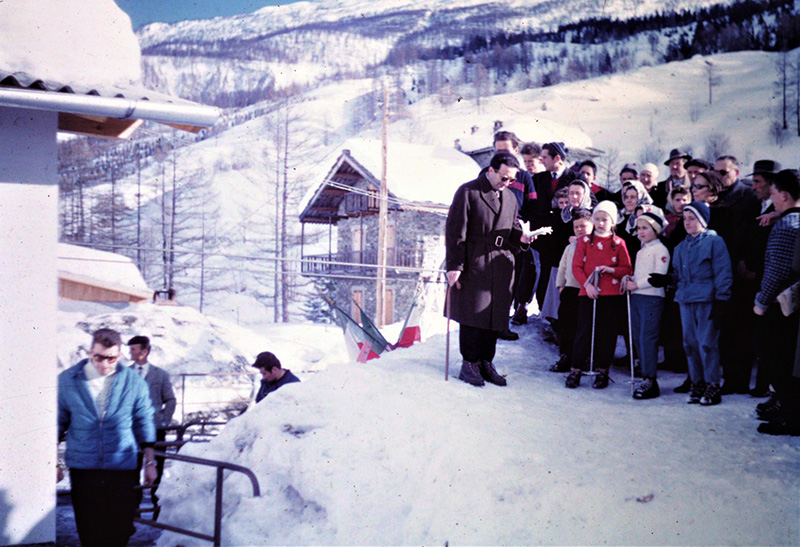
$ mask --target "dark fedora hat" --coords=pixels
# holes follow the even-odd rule
[[[671,161],[678,158],[682,158],[687,160],[691,160],[692,156],[686,153],[681,150],[676,148],[671,150],[669,158],[663,164],[668,166]]]
[[[772,160],[757,160],[754,164],[753,168],[753,172],[746,176],[751,176],[757,174],[764,174],[773,175],[782,170],[782,166],[779,162]]]

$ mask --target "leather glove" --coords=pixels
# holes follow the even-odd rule
[[[719,300],[715,300],[712,304],[711,312],[709,318],[713,323],[714,327],[719,330],[722,328],[724,321],[726,311],[727,303],[726,301]]]
[[[673,279],[671,274],[663,274],[653,273],[649,275],[648,280],[651,286],[659,288],[668,287],[673,283]]]

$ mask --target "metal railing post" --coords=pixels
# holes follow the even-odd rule
[[[223,477],[224,469],[221,467],[217,467],[216,482],[216,493],[215,514],[214,537],[214,547],[221,547],[221,532],[222,526],[221,522],[222,518],[223,488]]]

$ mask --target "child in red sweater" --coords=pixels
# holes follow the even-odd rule
[[[618,215],[617,205],[610,201],[602,201],[593,211],[594,233],[578,240],[572,265],[573,274],[580,285],[577,330],[573,351],[571,371],[566,380],[566,387],[575,388],[579,386],[582,372],[590,357],[592,340],[594,344],[594,364],[597,372],[592,387],[599,390],[607,387],[609,380],[609,369],[613,360],[617,337],[617,317],[625,314],[625,300],[620,289],[620,282],[623,277],[632,273],[631,261],[624,241],[614,233]]]

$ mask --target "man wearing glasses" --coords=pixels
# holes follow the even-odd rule
[[[752,308],[753,296],[747,286],[747,281],[735,271],[729,307],[720,335],[720,349],[725,381],[722,387],[722,395],[749,393],[750,375],[753,357],[753,333],[744,328],[748,323],[739,319],[748,315],[748,311]],[[737,158],[731,155],[724,155],[716,159],[714,169],[722,181],[723,187],[718,194],[718,201],[727,214],[730,228],[729,233],[723,234],[733,266],[738,264],[742,258],[747,225],[761,214],[761,203],[751,188],[739,179],[740,170]]]
[[[66,440],[65,463],[70,470],[71,494],[78,533],[82,546],[125,546],[132,531],[138,496],[133,488],[138,484],[137,457],[140,445],[144,450],[144,485],[150,485],[156,478],[153,444],[155,440],[153,410],[146,383],[135,371],[119,364],[122,342],[119,332],[104,328],[94,332],[89,357],[60,374],[58,380],[58,438]]]
[[[447,216],[445,231],[446,257],[446,273],[449,286],[450,317],[460,324],[459,345],[463,360],[459,379],[475,386],[482,386],[487,382],[500,386],[506,386],[506,379],[498,373],[493,364],[499,332],[508,328],[508,312],[512,299],[515,252],[528,249],[529,238],[525,236],[516,220],[518,205],[517,199],[505,189],[515,181],[520,165],[515,156],[507,151],[499,151],[492,157],[489,168],[476,179],[460,186],[455,195]]]

